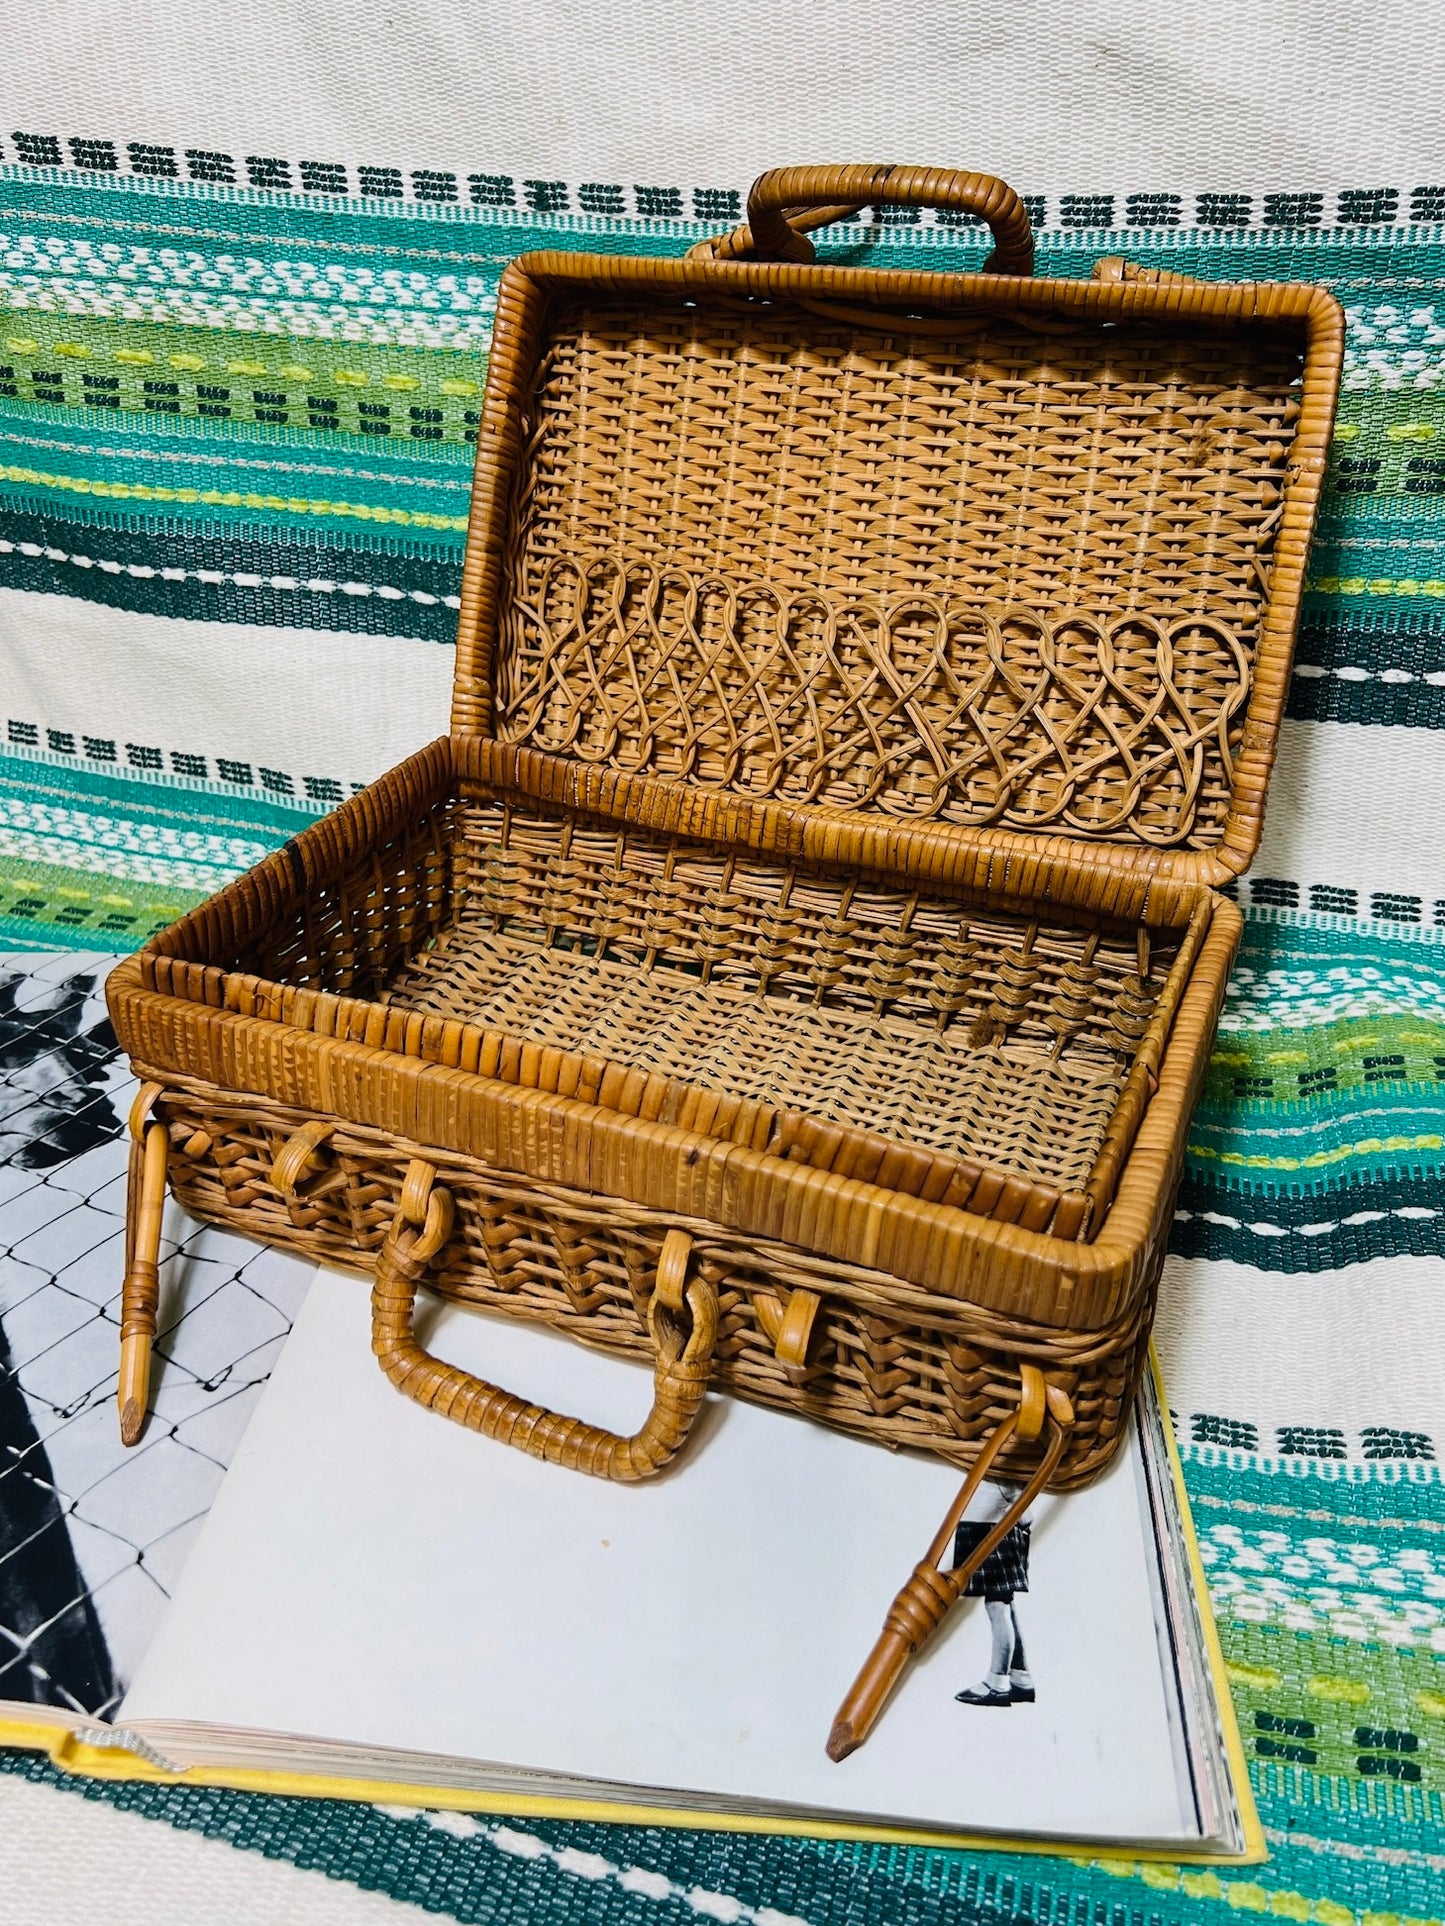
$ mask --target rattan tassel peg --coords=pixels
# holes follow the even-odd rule
[[[964,1591],[973,1575],[1021,1519],[1052,1476],[1074,1422],[1073,1404],[1061,1387],[1047,1383],[1040,1368],[1024,1363],[1020,1368],[1020,1403],[995,1428],[972,1467],[928,1550],[894,1600],[880,1634],[836,1716],[826,1746],[828,1758],[839,1763],[866,1741],[907,1664],[923,1647]],[[948,1571],[938,1568],[960,1520],[991,1466],[1011,1439],[1026,1443],[1038,1438],[1047,1419],[1053,1432],[1043,1458],[1017,1498],[962,1564]]]
[[[159,1295],[158,1260],[165,1200],[170,1138],[165,1125],[148,1117],[159,1087],[146,1085],[139,1094],[131,1116],[132,1140],[127,1198],[126,1262],[121,1305],[121,1339],[117,1399],[122,1444],[128,1447],[137,1443],[143,1430],[149,1399],[152,1347],[156,1330]]]

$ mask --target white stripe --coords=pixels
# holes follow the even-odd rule
[[[0,274],[0,306],[12,314],[11,332],[21,332],[26,310],[138,321],[152,325],[199,327],[253,336],[282,334],[290,341],[361,342],[371,346],[392,346],[474,354],[487,350],[492,331],[491,313],[426,315],[368,304],[325,309],[314,303],[274,300],[265,295],[208,298],[195,292],[157,288],[138,290],[122,282],[86,285],[78,279],[55,273],[32,291],[16,287],[16,277]]]
[[[71,1787],[32,1783],[16,1774],[0,1777],[0,1832],[4,1839],[4,1889],[12,1898],[0,1900],[0,1918],[65,1926],[92,1920],[100,1911],[145,1919],[146,1926],[197,1926],[197,1922],[223,1922],[228,1926],[437,1926],[438,1912],[380,1892],[363,1890],[349,1880],[255,1851],[238,1850],[227,1838],[189,1831],[122,1808],[106,1797],[80,1797]],[[138,1910],[122,1898],[127,1892],[144,1898]]]
[[[148,819],[137,820],[47,803],[36,803],[22,797],[0,796],[0,829],[22,840],[27,835],[137,854],[156,859],[228,868],[253,866],[268,854],[270,845],[264,841],[194,830],[180,829]]]
[[[1324,1273],[1268,1273],[1228,1260],[1185,1260],[1170,1254],[1165,1263],[1155,1335],[1170,1403],[1180,1412],[1203,1412],[1254,1423],[1263,1449],[1270,1450],[1281,1426],[1314,1426],[1341,1430],[1351,1456],[1360,1456],[1360,1432],[1369,1425],[1424,1432],[1445,1449],[1445,1265],[1438,1258],[1391,1256]],[[1322,1200],[1321,1220],[1337,1216]]]
[[[1424,1206],[1405,1206],[1384,1211],[1364,1210],[1337,1217],[1325,1216],[1321,1221],[1295,1226],[1284,1226],[1261,1219],[1248,1220],[1228,1214],[1212,1211],[1194,1213],[1184,1209],[1176,1209],[1175,1221],[1181,1223],[1198,1221],[1225,1228],[1245,1231],[1256,1237],[1269,1240],[1293,1237],[1312,1239],[1336,1232],[1345,1227],[1361,1227],[1393,1217],[1406,1221],[1433,1221],[1445,1214],[1437,1209]]]
[[[412,0],[399,26],[370,0],[257,0],[241,10],[221,0],[131,0],[126,7],[47,8],[42,50],[5,77],[4,130],[125,137],[253,155],[315,158],[578,181],[746,186],[760,168],[790,160],[873,157],[994,170],[1025,191],[1087,192],[1112,185],[1230,191],[1271,188],[1325,190],[1438,180],[1436,65],[1421,53],[1422,12],[1406,0],[1380,0],[1368,11],[1319,0],[1227,0],[1203,13],[1118,0],[1041,0],[1005,10],[987,32],[966,12],[937,0],[889,13],[887,58],[879,58],[876,14],[855,0],[815,0],[807,9],[743,0],[680,8],[666,0],[632,0],[621,31],[616,9],[561,6],[460,7],[455,0]],[[15,12],[17,34],[36,16]]]
[[[0,718],[30,719],[52,728],[115,738],[123,760],[126,741],[241,761],[281,771],[337,778],[345,788],[375,778],[447,729],[454,653],[451,647],[377,636],[174,619],[119,611],[73,598],[0,588]]]
[[[1371,893],[1393,891],[1420,896],[1427,903],[1445,896],[1445,838],[1441,834],[1441,737],[1435,731],[1329,722],[1286,721],[1282,727],[1278,760],[1271,780],[1262,841],[1250,874],[1296,880],[1303,892],[1312,884],[1356,889],[1367,904]]]
[[[377,1805],[374,1810],[399,1824],[421,1819],[429,1826],[454,1838],[481,1840],[509,1857],[533,1861],[547,1860],[563,1873],[592,1884],[613,1880],[626,1892],[651,1900],[679,1902],[701,1918],[723,1922],[723,1926],[809,1926],[805,1920],[770,1907],[755,1908],[733,1895],[697,1886],[683,1888],[658,1871],[632,1866],[622,1867],[599,1854],[584,1852],[574,1847],[554,1847],[536,1835],[505,1825],[492,1824],[462,1812]]]
[[[1434,687],[1445,687],[1445,671],[1433,671],[1417,675],[1395,667],[1377,671],[1349,665],[1330,667],[1311,664],[1295,664],[1293,671],[1295,677],[1305,681],[1334,679],[1348,683],[1361,683],[1376,681],[1389,686],[1395,686],[1419,683]]]
[[[92,818],[95,833],[64,834],[52,832],[41,835],[0,827],[0,855],[31,863],[51,865],[80,872],[105,875],[121,880],[210,894],[251,864],[247,862],[219,866],[178,860],[154,853],[123,832],[130,826],[121,824],[121,834],[111,834],[116,827],[114,819]]]

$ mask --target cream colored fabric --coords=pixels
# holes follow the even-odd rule
[[[508,0],[314,0],[252,0],[241,8],[218,0],[134,0],[112,7],[72,3],[44,9],[45,61],[12,60],[0,80],[1,126],[291,155],[304,146],[318,158],[559,178],[743,186],[763,167],[803,160],[899,160],[996,170],[1023,191],[1313,189],[1432,179],[1439,173],[1438,0],[1380,0],[1369,8],[1308,0],[1217,0],[1208,9],[1122,0],[1011,0],[990,8],[920,0],[881,13],[854,0],[619,1],[614,6]],[[36,10],[5,0],[18,48],[37,27]]]
[[[253,1852],[239,1852],[223,1841],[157,1824],[103,1802],[7,1776],[0,1778],[0,1926],[92,1926],[101,1919],[113,1926],[375,1926],[418,1926],[437,1915]]]

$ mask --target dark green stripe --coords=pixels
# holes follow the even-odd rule
[[[484,1842],[458,1839],[415,1818],[397,1822],[365,1806],[142,1784],[106,1784],[66,1777],[32,1754],[0,1753],[1,1769],[191,1831],[399,1898],[477,1926],[580,1926],[584,1920],[695,1920],[693,1909],[628,1895],[613,1881],[585,1883],[543,1859],[503,1854]],[[1037,1891],[1036,1922],[1057,1917],[1082,1926],[1119,1918],[1115,1909],[1052,1893],[1053,1878],[1075,1886],[1073,1870],[1059,1863],[1052,1879],[1017,1859],[848,1845],[827,1853],[799,1840],[524,1819],[514,1826],[559,1848],[601,1855],[618,1868],[635,1865],[664,1873],[679,1887],[736,1896],[749,1906],[799,1915],[812,1926],[848,1926],[899,1919],[902,1905],[912,1926],[1015,1926],[1023,1893],[1020,1872]]]
[[[282,531],[254,538],[231,531],[103,528],[67,517],[0,510],[0,540],[13,545],[13,552],[0,554],[0,581],[8,587],[69,596],[133,612],[185,619],[385,635],[448,643],[455,641],[457,615],[442,598],[458,593],[460,556],[444,561],[406,553],[377,554],[371,545],[348,548],[331,541],[306,542]],[[274,578],[336,583],[331,592],[273,587]],[[197,581],[197,572],[261,577],[261,584]],[[160,570],[187,570],[185,581],[164,580]],[[377,588],[400,591],[400,597],[375,594]],[[55,556],[88,558],[91,567]],[[428,604],[413,600],[413,591],[432,598]],[[54,553],[24,555],[22,546]],[[142,576],[126,572],[127,567],[152,571]]]
[[[1308,613],[1302,623],[1294,663],[1332,669],[1344,666],[1362,668],[1374,674],[1390,668],[1421,676],[1445,672],[1445,604],[1438,615],[1394,612],[1374,617],[1342,610]]]
[[[1395,1255],[1445,1256],[1445,1181],[1398,1179],[1342,1185],[1294,1194],[1253,1191],[1213,1182],[1186,1171],[1179,1195],[1180,1216],[1172,1226],[1169,1248],[1177,1257],[1228,1260],[1273,1273],[1313,1274]],[[1402,1217],[1394,1214],[1401,1209],[1433,1211],[1434,1216]],[[1349,1224],[1346,1220],[1365,1216],[1373,1221]]]
[[[1311,679],[1292,677],[1287,713],[1291,719],[1315,722],[1332,721],[1370,726],[1401,727],[1432,730],[1445,729],[1445,688],[1433,687],[1416,682],[1394,686],[1376,682],[1359,682],[1330,677]]]
[[[0,583],[18,589],[71,596],[126,611],[176,618],[394,636],[449,643],[455,638],[456,614],[442,599],[460,590],[460,556],[455,551],[445,559],[405,552],[383,552],[370,534],[351,545],[321,538],[311,543],[283,529],[259,536],[169,523],[140,529],[106,526],[94,519],[0,509],[0,539],[13,547],[0,555]],[[1445,683],[1433,685],[1423,677],[1445,674],[1445,632],[1399,617],[1392,623],[1315,619],[1302,631],[1287,713],[1298,720],[1334,720],[1384,726],[1445,728]],[[331,592],[273,587],[276,577],[336,582]],[[260,576],[261,583],[201,582],[197,571]],[[94,566],[22,552],[24,546],[87,558]],[[1410,675],[1409,683],[1379,680],[1386,669]],[[187,570],[187,579],[166,581],[161,569]],[[1338,668],[1363,670],[1367,679],[1335,674]],[[342,592],[342,582],[374,591],[368,594]],[[429,606],[412,599],[413,590],[435,598]],[[401,591],[399,596],[378,595],[377,588]]]

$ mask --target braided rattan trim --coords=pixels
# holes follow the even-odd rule
[[[1250,686],[1250,659],[1229,628],[1210,617],[1044,615],[1022,606],[978,607],[925,594],[840,596],[731,580],[614,556],[556,558],[542,569],[533,594],[514,598],[503,617],[497,717],[501,737],[556,754],[751,796],[964,824],[1134,840],[1163,847],[1209,837],[1228,808],[1239,729]]]
[[[719,1310],[714,1382],[735,1394],[890,1445],[924,1449],[966,1466],[989,1431],[1019,1403],[1019,1363],[1036,1364],[1068,1391],[1080,1415],[1055,1486],[1075,1486],[1097,1475],[1117,1449],[1147,1344],[1154,1286],[1133,1295],[1121,1316],[1099,1329],[1065,1332],[999,1315],[855,1264],[822,1259],[772,1240],[740,1236],[705,1220],[678,1217],[507,1173],[382,1132],[340,1124],[326,1143],[328,1178],[315,1197],[282,1197],[269,1178],[276,1156],[308,1114],[172,1076],[157,1106],[171,1133],[171,1175],[178,1199],[193,1213],[326,1262],[372,1267],[394,1223],[409,1162],[419,1156],[433,1165],[455,1200],[457,1222],[433,1281],[442,1296],[549,1326],[598,1348],[650,1360],[646,1302],[664,1236],[675,1227],[693,1235],[695,1264],[715,1291]],[[799,1381],[777,1357],[766,1314],[797,1288],[822,1296]],[[1038,1448],[1024,1446],[1009,1454],[1004,1474],[1034,1465]]]

